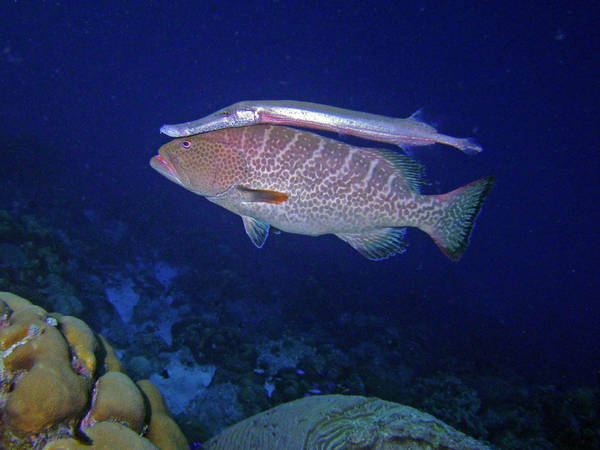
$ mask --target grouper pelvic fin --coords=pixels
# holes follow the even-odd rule
[[[381,260],[406,251],[408,245],[403,241],[406,233],[406,228],[380,228],[356,234],[344,233],[336,234],[336,236],[345,241],[365,257],[371,260]]]
[[[269,232],[270,225],[269,224],[248,216],[242,216],[244,227],[247,234],[252,242],[257,248],[261,248],[264,244],[268,236]]]
[[[244,197],[244,201],[249,202],[262,202],[276,204],[285,202],[288,198],[288,195],[284,193],[272,190],[253,189],[243,186],[238,186],[238,190],[242,193]]]

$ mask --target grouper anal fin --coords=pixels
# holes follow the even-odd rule
[[[342,233],[335,235],[345,241],[365,257],[371,260],[381,260],[406,251],[407,245],[404,239],[406,232],[406,228],[379,228],[356,234]]]

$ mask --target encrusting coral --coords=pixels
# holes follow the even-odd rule
[[[142,381],[138,387],[123,371],[113,349],[103,337],[97,335],[82,321],[73,317],[49,313],[25,299],[7,292],[0,293],[0,448],[26,449],[31,448],[58,449],[94,448],[163,449],[188,449],[186,439],[166,410],[161,394],[149,381]]]

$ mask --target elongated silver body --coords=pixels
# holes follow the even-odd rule
[[[161,132],[172,137],[183,137],[226,128],[263,124],[289,125],[329,131],[351,135],[370,140],[395,144],[401,146],[423,146],[438,143],[455,147],[468,154],[478,153],[483,149],[469,138],[458,138],[438,133],[436,129],[412,116],[408,118],[396,118],[345,109],[314,103],[286,100],[264,100],[262,101],[245,101],[236,103],[200,119],[179,124],[162,125]]]

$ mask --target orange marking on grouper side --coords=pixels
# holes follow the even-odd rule
[[[190,144],[186,149],[181,148],[182,137],[163,145],[151,162],[152,167],[175,183],[242,217],[246,232],[256,247],[262,247],[271,227],[287,232],[315,236],[333,233],[368,259],[380,260],[405,251],[405,227],[414,227],[426,232],[452,261],[460,259],[468,244],[473,225],[483,202],[494,183],[494,177],[486,177],[442,195],[423,195],[419,191],[422,180],[422,168],[418,163],[397,152],[353,146],[312,133],[282,126],[255,125],[244,127],[227,128],[186,137]]]
[[[279,192],[272,190],[260,190],[250,189],[244,186],[238,186],[239,191],[245,193],[247,197],[245,201],[250,202],[262,202],[274,204],[278,204],[283,202],[287,200],[289,196],[285,193]]]

